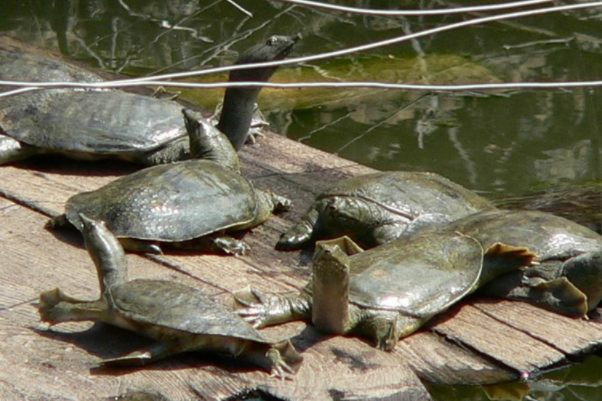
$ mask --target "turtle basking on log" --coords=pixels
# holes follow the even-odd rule
[[[127,262],[123,249],[118,241],[101,221],[93,220],[81,214],[82,230],[88,251],[97,268],[101,294],[97,301],[81,301],[68,296],[57,288],[40,294],[39,311],[42,320],[53,325],[61,322],[91,320],[99,321],[139,333],[158,341],[148,347],[123,356],[102,360],[101,365],[145,365],[177,353],[193,351],[212,351],[229,353],[249,360],[281,378],[289,378],[295,373],[303,359],[288,340],[274,343],[263,336],[251,326],[198,289],[172,281],[139,279],[129,281],[127,277]]]
[[[552,311],[574,317],[584,317],[602,301],[602,236],[586,227],[567,219],[549,213],[534,211],[495,211],[479,213],[451,223],[449,228],[474,237],[486,246],[500,241],[513,246],[523,245],[538,255],[536,262],[539,264],[523,272],[511,273],[498,278],[478,292],[490,296],[525,301]]]
[[[421,226],[439,224],[455,220],[480,211],[494,210],[495,206],[485,199],[463,187],[437,174],[420,172],[377,172],[340,181],[318,196],[315,202],[297,223],[282,235],[276,246],[279,250],[290,250],[312,245],[315,240],[339,237],[345,235],[365,249],[384,244],[402,236],[406,230]]]
[[[584,317],[602,301],[602,236],[583,226],[558,216],[537,211],[504,211],[494,210],[471,215],[443,226],[419,229],[397,240],[364,252],[348,238],[318,242],[312,266],[313,280],[296,296],[265,296],[250,288],[234,293],[240,315],[257,328],[298,319],[310,320],[319,330],[337,334],[356,333],[373,338],[380,349],[391,350],[399,338],[414,331],[430,318],[477,289],[479,294],[528,302],[551,311],[574,317]]]
[[[73,225],[81,230],[83,226],[79,216],[83,213],[92,218],[103,220],[127,250],[140,252],[161,253],[164,246],[239,255],[247,252],[249,246],[242,241],[223,234],[255,227],[268,219],[274,211],[288,210],[292,206],[290,201],[269,191],[258,190],[240,174],[237,154],[229,140],[219,131],[203,119],[196,119],[192,113],[184,111],[185,123],[190,135],[191,156],[196,159],[150,167],[118,179],[96,190],[75,195],[67,201],[65,215],[57,216],[50,221],[50,226]]]
[[[186,132],[181,123],[181,105],[175,102],[117,90],[43,89],[0,99],[0,165],[40,154],[61,154],[75,159],[92,160],[107,158],[116,158],[147,165],[153,165],[188,159],[190,154]],[[80,67],[72,66],[57,59],[25,54],[9,45],[0,46],[0,67],[3,79],[30,81],[47,81],[72,82],[76,81],[99,82],[101,77]],[[255,102],[260,91],[260,87],[230,88],[226,90],[221,116],[216,126],[232,141],[236,149],[240,149],[247,139],[256,108]],[[289,36],[274,35],[264,42],[251,48],[240,57],[236,64],[247,64],[283,60],[291,51],[301,35]],[[278,67],[269,67],[231,71],[229,81],[252,81],[267,82]]]
[[[436,232],[419,232],[364,252],[349,238],[318,242],[312,265],[313,274],[312,279],[297,296],[265,296],[250,288],[234,293],[239,314],[257,328],[298,319],[310,320],[320,331],[335,334],[355,334],[372,338],[378,348],[389,351],[394,348],[399,339],[414,332],[432,317],[502,274],[522,269],[530,265],[536,255],[524,247],[509,246],[501,243],[486,246],[473,237],[440,227]]]

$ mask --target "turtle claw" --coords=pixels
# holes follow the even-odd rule
[[[265,356],[269,361],[270,365],[271,377],[276,377],[282,380],[293,380],[293,377],[298,370],[303,360],[303,356],[299,354],[289,340],[285,340],[273,345],[273,347],[268,350]]]
[[[249,286],[244,289],[233,293],[234,301],[234,308],[236,313],[255,328],[262,328],[274,324],[290,320],[288,319],[291,314],[290,310],[290,306],[284,297],[272,296],[266,296]]]
[[[225,236],[214,238],[212,246],[212,251],[218,251],[227,254],[227,255],[242,256],[246,255],[250,251],[250,246],[243,241],[238,240],[231,237]]]

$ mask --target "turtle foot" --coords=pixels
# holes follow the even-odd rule
[[[247,254],[250,249],[249,245],[243,241],[235,239],[231,237],[223,236],[214,239],[211,248],[212,252],[220,253],[224,253],[228,255],[242,256]]]
[[[283,380],[292,380],[297,371],[298,371],[303,360],[303,358],[296,350],[289,339],[276,344],[271,348],[268,351],[265,356],[270,361],[271,367],[271,372],[270,376],[279,378]]]

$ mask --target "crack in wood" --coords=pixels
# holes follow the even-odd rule
[[[0,196],[1,196],[17,204],[44,215],[51,218],[57,216],[58,214],[50,209],[40,205],[34,201],[25,200],[17,195],[5,190],[0,187]]]
[[[39,297],[36,297],[10,305],[0,308],[0,312],[4,311],[8,311],[14,308],[30,303],[37,301]]]
[[[564,350],[553,343],[549,341],[545,338],[536,335],[532,333],[528,330],[511,323],[500,318],[488,311],[475,305],[476,308],[486,315],[490,317],[500,323],[506,326],[523,333],[528,336],[534,339],[543,343],[561,353],[567,357],[568,355]]]
[[[432,333],[446,342],[468,353],[474,354],[484,360],[508,372],[514,376],[514,380],[517,380],[521,378],[521,372],[493,356],[481,351],[477,348],[470,345],[464,342],[454,335],[449,335],[440,331],[435,326],[431,330]]]

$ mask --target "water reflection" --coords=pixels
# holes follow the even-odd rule
[[[483,93],[411,93],[395,91],[306,89],[302,90],[266,90],[261,101],[275,132],[381,170],[431,170],[489,196],[522,195],[554,185],[572,185],[601,179],[599,110],[602,104],[600,89]],[[231,63],[241,49],[275,33],[302,33],[306,37],[296,50],[297,55],[324,52],[430,28],[438,24],[475,18],[477,14],[431,17],[365,17],[304,8],[276,2],[241,0],[237,3],[253,13],[252,18],[225,1],[152,0],[3,0],[0,30],[95,66],[125,74],[143,75],[172,70],[186,70]],[[484,25],[452,31],[353,56],[283,69],[274,80],[376,80],[410,83],[447,83],[513,81],[555,81],[601,79],[602,42],[600,38],[601,8]],[[525,399],[598,400],[599,382],[582,384],[572,374],[582,370],[601,373],[600,358],[591,358],[583,368],[573,368],[561,379],[554,375],[533,385]],[[447,389],[432,387],[439,400],[460,400],[487,399],[467,388]],[[346,3],[364,7],[397,8],[416,8],[416,2],[358,0]],[[203,91],[203,105],[212,108],[221,96]],[[421,0],[420,8],[441,8],[450,2]]]

